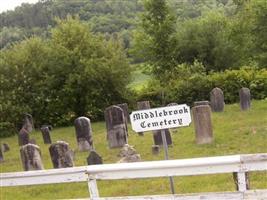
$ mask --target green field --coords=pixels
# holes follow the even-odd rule
[[[213,156],[254,153],[267,153],[267,100],[262,101],[253,101],[251,110],[244,112],[240,111],[239,104],[226,105],[225,112],[221,113],[213,113],[212,117],[214,136],[214,143],[207,145],[196,145],[194,139],[194,128],[192,123],[190,127],[185,128],[181,128],[172,133],[173,146],[169,148],[169,153],[170,159],[176,159]],[[87,183],[76,183],[74,184],[61,184],[20,187],[7,187],[1,188],[1,200],[21,200],[25,199],[29,200],[36,199],[40,200],[45,199],[83,198],[88,197]],[[157,178],[155,179],[133,180],[107,181],[99,181],[98,185],[101,196],[148,195],[151,194],[165,194],[170,193],[168,178]],[[177,193],[203,192],[222,191],[235,191],[235,186],[231,174],[224,174],[220,175],[215,175],[191,177],[175,177],[175,189]],[[104,163],[113,163],[119,160],[117,156],[119,149],[109,149],[107,143],[105,126],[104,122],[100,122],[92,124],[93,132],[93,137],[96,150],[103,158]],[[129,136],[129,144],[134,145],[136,149],[141,155],[143,161],[160,160],[164,159],[163,149],[159,155],[152,155],[151,150],[151,146],[153,142],[152,134],[148,132],[142,137],[130,131]],[[7,142],[10,146],[12,150],[4,154],[5,161],[0,164],[1,169],[1,173],[8,172],[22,171],[22,167],[19,154],[19,147],[17,143],[17,136],[1,139],[1,142]],[[57,128],[52,131],[51,136],[53,141],[60,140],[67,141],[72,149],[77,150],[74,127],[68,127],[64,128]],[[49,145],[44,145],[42,139],[40,131],[31,132],[31,138],[35,138],[42,151],[42,156],[45,169],[52,169],[52,164],[50,158],[48,149]],[[260,173],[252,173],[250,176],[252,189],[256,188],[258,189],[267,188],[267,175],[265,171]],[[86,158],[89,153],[84,153],[76,152],[75,159],[75,165],[78,166],[86,165]]]

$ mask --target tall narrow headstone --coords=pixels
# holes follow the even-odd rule
[[[0,149],[0,162],[3,162],[4,160],[2,149],[1,147]]]
[[[111,106],[107,108],[106,108],[104,113],[105,117],[107,132],[107,138],[109,145],[110,149],[111,148],[121,147],[128,143],[127,134],[128,134],[127,131],[125,124],[125,120],[123,111],[120,107],[116,106]]]
[[[88,151],[93,149],[93,145],[92,130],[91,126],[90,119],[86,117],[78,117],[74,122],[76,133],[76,137],[78,145],[79,152],[80,151]]]
[[[51,144],[52,143],[50,135],[50,130],[53,128],[49,128],[52,126],[48,127],[50,126],[44,126],[44,124],[41,128],[42,137],[43,137],[44,144]]]
[[[250,109],[251,102],[251,98],[250,89],[248,88],[244,88],[244,87],[240,89],[239,92],[240,102],[240,106],[241,110],[245,111],[246,110]]]
[[[22,128],[19,132],[18,136],[19,146],[25,145],[29,143],[30,139],[29,136],[29,132],[24,128]]]
[[[33,119],[32,115],[31,115],[27,113],[25,115],[24,113],[23,123],[22,127],[28,131],[29,133],[33,131],[34,128]]]
[[[139,101],[141,102],[137,102],[137,109],[140,110],[150,109],[150,102],[148,101]],[[142,136],[145,134],[142,132],[138,132],[138,135]]]
[[[102,157],[99,155],[98,155],[96,151],[92,150],[87,158],[87,163],[88,165],[92,165],[103,164]]]
[[[74,166],[73,159],[71,151],[69,147],[69,144],[63,141],[57,141],[57,142],[52,144],[49,148],[50,155],[53,165],[54,168],[61,168],[72,167]]]
[[[41,157],[41,152],[39,146],[32,144],[26,144],[20,148],[20,152],[23,168],[25,171],[34,170],[39,170],[44,169]]]
[[[224,96],[223,92],[219,87],[218,89],[217,87],[213,89],[210,94],[210,105],[213,112],[223,112],[224,110],[224,104],[225,106],[224,100]]]
[[[196,138],[196,142],[197,144],[201,144],[212,143],[213,139],[213,134],[211,118],[211,111],[210,106],[206,105],[199,105],[201,106],[197,106],[193,107],[192,112],[193,110],[193,115],[195,130]]]

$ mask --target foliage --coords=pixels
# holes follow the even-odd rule
[[[224,93],[225,103],[234,103],[239,101],[239,97],[238,92],[242,87],[246,87],[251,90],[251,94],[253,99],[263,99],[267,97],[267,70],[263,69],[244,67],[238,70],[226,70],[224,73],[216,72],[206,75],[203,71],[204,69],[199,62],[195,62],[194,65],[189,65],[185,64],[179,65],[176,68],[177,73],[172,75],[172,79],[168,81],[168,85],[164,88],[160,87],[158,83],[154,81],[150,83],[147,87],[140,92],[138,99],[143,99],[144,97],[148,100],[152,101],[158,106],[162,104],[162,102],[166,102],[165,104],[172,102],[182,103],[186,103],[192,105],[194,101],[206,100],[210,99],[209,95],[211,90],[215,87],[218,87],[222,89]],[[165,93],[164,98],[166,99],[162,99],[162,90]],[[152,84],[154,86],[151,88]]]
[[[13,124],[8,122],[0,122],[0,138],[9,137],[16,134],[16,130]]]
[[[1,78],[1,87],[0,85],[2,107],[1,112],[1,121],[7,121],[13,123],[20,121],[19,117],[22,113],[27,112],[32,114],[38,126],[44,123],[50,123],[54,125],[65,125],[72,122],[73,118],[83,115],[88,116],[92,119],[99,119],[103,114],[103,109],[107,106],[119,102],[124,101],[128,94],[126,86],[129,83],[131,71],[120,41],[114,37],[107,40],[101,35],[94,35],[86,24],[79,22],[79,20],[69,17],[65,20],[59,20],[57,27],[52,30],[51,35],[51,39],[45,41],[38,37],[34,37],[17,44],[12,47],[1,52],[1,62],[0,66]]]

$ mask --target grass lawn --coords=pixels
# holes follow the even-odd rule
[[[173,146],[169,148],[169,155],[170,159],[176,159],[200,157],[255,153],[267,153],[267,100],[262,101],[253,101],[251,109],[245,112],[240,111],[239,104],[226,105],[224,113],[212,113],[212,117],[214,137],[214,143],[207,145],[195,145],[194,127],[192,123],[189,127],[178,129],[172,132]],[[0,200],[21,200],[25,199],[30,200],[35,199],[39,200],[46,199],[79,198],[89,197],[87,183],[72,183],[70,184],[59,184],[21,187],[2,187]],[[121,196],[159,194],[165,194],[170,193],[168,178],[156,178],[154,179],[149,179],[110,181],[99,181],[98,185],[101,196]],[[175,178],[175,193],[205,192],[222,191],[235,191],[235,186],[231,174],[218,175],[178,177]],[[117,156],[119,149],[109,149],[106,140],[106,131],[104,122],[98,122],[92,124],[93,132],[93,137],[96,151],[102,156],[104,163],[113,163],[119,160]],[[151,147],[153,143],[153,138],[150,132],[146,133],[143,137],[136,134],[130,128],[129,144],[134,145],[136,149],[141,155],[143,161],[162,160],[164,157],[163,149],[159,155],[152,155],[151,151]],[[22,171],[22,167],[19,154],[19,149],[17,136],[1,139],[1,141],[9,144],[12,149],[4,154],[5,161],[0,164],[1,172],[9,172]],[[77,150],[77,146],[74,127],[66,127],[64,128],[57,128],[52,131],[51,136],[53,141],[60,140],[67,141],[72,149]],[[45,169],[51,169],[52,165],[48,149],[49,145],[43,144],[40,131],[31,132],[31,138],[35,138],[42,151],[42,156]],[[267,188],[267,172],[250,173],[251,185],[252,189],[260,189]],[[78,166],[86,165],[86,158],[89,153],[76,151],[75,158],[75,165]]]

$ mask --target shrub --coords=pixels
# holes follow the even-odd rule
[[[8,122],[0,122],[0,138],[7,137],[11,136],[16,134],[16,130],[13,124]]]

